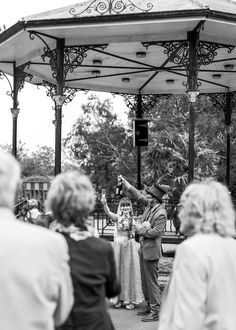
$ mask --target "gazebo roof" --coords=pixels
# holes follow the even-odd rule
[[[219,12],[232,14],[236,14],[236,5],[234,1],[214,0],[209,0],[205,1],[199,0],[177,0],[155,1],[148,0],[120,1],[111,1],[107,0],[93,1],[81,1],[73,5],[67,6],[57,9],[25,17],[24,20],[60,19],[64,19],[74,17],[91,17],[110,14],[112,15],[123,14],[152,13],[160,13],[175,12],[175,14],[185,11],[208,9]]]
[[[183,86],[186,82],[185,44],[187,40],[187,33],[201,26],[199,39],[201,51],[198,55],[202,60],[199,66],[198,78],[200,83],[199,91],[203,93],[208,92],[215,92],[236,91],[235,71],[236,65],[236,38],[236,2],[228,0],[168,0],[163,1],[149,0],[90,0],[80,2],[76,4],[46,12],[25,17],[0,35],[0,69],[7,74],[13,75],[13,61],[17,67],[24,65],[24,71],[28,74],[25,80],[35,84],[41,84],[45,82],[56,84],[56,80],[50,64],[50,57],[54,52],[58,38],[65,39],[65,58],[64,62],[67,69],[65,76],[65,86],[72,88],[135,94],[139,92],[146,94],[182,93],[187,89]],[[183,47],[173,61],[167,60],[167,55],[182,43]]]

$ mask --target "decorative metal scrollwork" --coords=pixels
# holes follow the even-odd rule
[[[4,72],[0,70],[0,79],[6,78],[10,87],[10,91],[6,91],[8,92],[6,94],[12,98],[13,101],[15,99],[16,104],[18,104],[17,97],[19,91],[21,91],[24,86],[26,76],[27,77],[29,77],[31,82],[33,75],[28,73],[24,71],[27,66],[29,69],[30,63],[31,62],[28,62],[18,67],[16,67],[15,76],[15,89],[14,91],[11,83],[7,76]]]
[[[208,97],[214,107],[219,110],[223,112],[226,107],[227,97],[227,93],[205,93],[207,94],[203,94]]]
[[[132,13],[134,10],[138,10],[142,12],[146,12],[150,11],[153,7],[153,3],[147,3],[146,8],[146,9],[141,8],[133,3],[131,0],[94,0],[83,10],[77,13],[75,8],[70,8],[69,13],[74,17],[78,17],[82,15],[83,14],[90,14],[94,13],[96,14],[105,15],[120,14],[125,11],[129,9]]]
[[[73,73],[74,69],[75,69],[82,64],[83,60],[87,57],[87,51],[99,48],[99,49],[104,50],[107,46],[107,44],[102,44],[102,45],[82,46],[65,47],[64,52],[64,78],[65,80],[68,72]]]
[[[236,106],[236,92],[228,92],[224,93],[207,93],[203,95],[206,95],[208,97],[215,108],[223,112],[224,114],[224,119],[223,121],[226,126],[230,126],[231,124],[231,119],[233,108],[235,108]],[[230,98],[230,102],[227,102],[227,98],[229,97]]]
[[[153,42],[143,42],[142,45],[147,48],[152,45],[159,46],[165,48],[164,52],[167,56],[170,61],[171,62],[180,66],[187,68],[189,64],[189,43],[186,39],[186,41],[175,41]],[[199,40],[197,50],[197,69],[199,69],[201,65],[206,65],[211,64],[217,54],[217,50],[223,48],[227,48],[230,54],[235,47],[231,45],[226,45],[222,44],[200,41]]]
[[[88,48],[83,46],[78,46],[80,47],[65,47],[64,52],[64,78],[66,78],[66,76],[69,71],[72,73],[74,70],[76,68],[81,65],[81,64],[86,56],[87,57],[86,51],[87,53]]]
[[[217,54],[217,51],[222,48],[224,48],[228,49],[228,53],[231,53],[234,49],[235,48],[234,46],[221,44],[208,42],[199,41],[199,45],[197,49],[197,56],[199,68],[202,65],[206,65],[211,64]]]
[[[153,45],[158,46],[165,48],[164,53],[165,55],[166,53],[168,60],[169,58],[171,63],[183,65],[188,61],[188,54],[189,52],[188,41],[167,41],[163,42],[142,42],[142,45],[147,48]]]
[[[29,77],[31,82],[33,75],[28,73],[24,71],[26,67],[29,68],[30,64],[30,62],[28,62],[16,68],[16,90],[17,92],[21,90],[24,86],[26,76],[27,77]]]
[[[57,74],[56,57],[56,49],[51,50],[49,47],[44,47],[43,49],[44,53],[41,56],[41,57],[45,63],[45,61],[48,56],[49,60],[49,64],[52,70],[52,77],[56,79],[57,78]]]
[[[160,97],[167,97],[167,95],[155,94],[144,95],[143,93],[142,98],[142,109],[143,113],[145,111],[147,112],[153,108],[157,102]],[[127,94],[118,94],[122,96],[123,96],[124,100],[125,103],[128,108],[133,111],[136,111],[138,102],[138,97],[137,95]]]
[[[46,95],[51,98],[53,98],[54,94],[55,96],[57,91],[57,87],[56,85],[44,80],[43,80],[41,84],[40,85],[46,88]]]
[[[142,95],[142,106],[144,111],[148,111],[152,109],[155,105],[157,102],[157,101],[160,97],[160,95],[152,94],[154,95]]]
[[[78,90],[73,88],[65,87],[63,95],[64,94],[66,97],[64,103],[66,105],[71,102],[74,98],[76,93]]]
[[[96,45],[92,46],[69,46],[64,48],[64,79],[66,79],[67,73],[70,72],[72,73],[77,67],[81,65],[83,61],[87,56],[86,52],[89,50],[92,50],[96,48],[99,48],[103,50],[108,46],[106,45]],[[56,57],[57,53],[56,49],[51,50],[49,47],[44,47],[44,52],[41,56],[44,62],[48,56],[49,60],[49,64],[52,70],[52,77],[56,79],[57,79],[57,62]]]
[[[0,71],[0,79],[6,78],[6,80],[7,80],[10,87],[10,91],[7,91],[6,94],[12,98],[13,98],[13,89],[10,81],[7,75],[1,70]]]
[[[135,107],[137,107],[137,95],[127,94],[118,94],[121,95],[124,99],[124,101],[126,105],[130,110],[134,110]]]
[[[51,83],[47,81],[43,80],[42,84],[41,85],[45,87],[47,89],[46,94],[48,96],[54,100],[55,101],[56,101],[55,97],[58,96],[57,93],[57,85]],[[75,96],[75,94],[78,90],[73,88],[65,87],[63,91],[63,97],[64,95],[63,101],[61,105],[67,104],[72,101]]]

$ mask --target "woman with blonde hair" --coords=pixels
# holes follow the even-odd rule
[[[120,200],[116,214],[110,211],[109,206],[108,208],[106,197],[102,196],[101,202],[107,215],[115,222],[114,243],[114,248],[117,271],[121,286],[121,291],[119,296],[114,300],[113,300],[115,308],[120,308],[124,306],[128,309],[134,309],[135,305],[143,301],[143,296],[141,282],[141,276],[138,250],[140,245],[134,240],[135,230],[135,222],[131,200],[125,196]]]
[[[57,175],[53,181],[49,190],[46,205],[48,211],[51,211],[56,219],[53,226],[54,230],[62,234],[68,243],[70,259],[70,265],[74,291],[74,304],[71,312],[66,322],[58,329],[63,330],[110,330],[115,329],[106,308],[106,297],[110,298],[116,296],[120,291],[120,286],[116,276],[116,270],[113,250],[111,244],[98,238],[95,230],[89,223],[89,214],[93,210],[95,203],[95,193],[91,181],[87,176],[77,172],[72,172]]]
[[[186,188],[181,197],[181,208],[179,212],[179,217],[181,222],[180,231],[190,237],[177,248],[171,279],[163,300],[158,330],[183,330],[187,329],[196,330],[232,330],[236,329],[236,315],[235,311],[236,301],[236,242],[233,238],[235,234],[235,215],[229,191],[224,185],[215,181],[207,181],[192,183]]]

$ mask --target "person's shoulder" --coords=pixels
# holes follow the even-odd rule
[[[178,246],[178,250],[182,252],[187,251],[191,251],[191,253],[193,253],[201,255],[203,251],[205,254],[206,249],[208,249],[208,246],[214,249],[215,244],[217,244],[215,241],[215,243],[212,241],[217,240],[221,237],[217,237],[220,235],[214,235],[208,234],[198,233],[186,239]]]
[[[58,244],[64,244],[60,242],[64,241],[64,239],[61,235],[41,226],[21,222],[17,222],[18,228],[17,230],[20,232],[20,236],[24,237],[27,241],[27,238],[31,243],[35,242],[36,245],[38,242],[42,245],[46,245],[51,243],[56,244],[59,242]]]
[[[167,214],[164,204],[156,204],[153,208],[153,213],[154,213],[158,216],[164,215],[165,217]]]

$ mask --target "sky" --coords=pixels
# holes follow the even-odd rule
[[[19,105],[20,111],[18,117],[18,133],[17,131],[18,140],[23,142],[29,150],[34,150],[39,146],[49,146],[54,148],[55,144],[55,127],[52,122],[54,119],[54,110],[52,109],[54,102],[46,94],[46,89],[42,87],[38,88],[26,82],[24,87],[18,94]],[[76,1],[58,0],[42,0],[38,1],[28,0],[10,0],[1,2],[0,21],[0,28],[4,25],[8,28],[23,17],[34,14],[62,7],[76,4]],[[7,91],[11,91],[6,79],[0,81],[0,145],[8,144],[12,144],[12,114],[11,116],[12,101],[11,97],[7,95]],[[71,129],[81,110],[81,104],[86,103],[87,97],[82,92],[78,92],[73,101],[63,107],[62,130],[62,138],[66,136]],[[121,121],[124,117],[124,113],[127,109],[121,97],[117,96],[114,98],[112,97],[115,113],[116,111]],[[112,96],[107,93],[96,93],[103,99]]]

